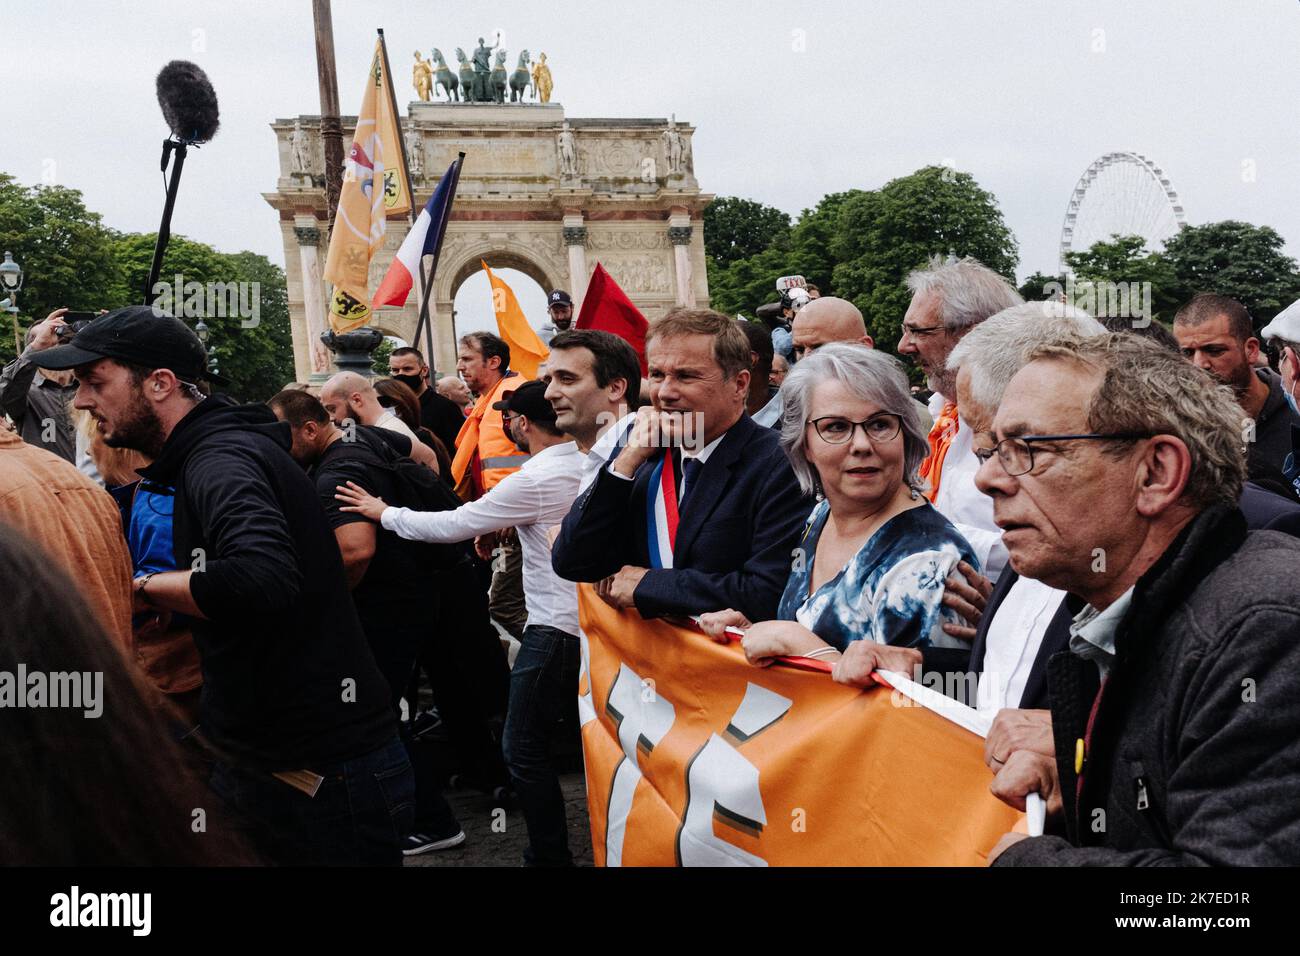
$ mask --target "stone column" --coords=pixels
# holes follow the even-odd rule
[[[696,304],[692,278],[692,271],[689,254],[693,228],[688,222],[683,224],[670,220],[668,231],[668,238],[673,247],[676,284],[676,305],[685,307],[694,308]]]
[[[437,300],[435,295],[431,295],[429,303],[429,321],[433,323],[435,358],[434,367],[440,376],[456,375],[457,340],[457,332],[453,327],[453,317],[454,303],[449,300]],[[422,342],[417,347],[424,349]]]
[[[585,245],[587,238],[587,231],[582,214],[565,214],[563,221],[563,236],[568,255],[569,275],[569,286],[568,291],[573,300],[574,317],[575,323],[581,308],[587,285],[587,269],[585,255]]]
[[[299,245],[306,331],[306,342],[308,359],[309,383],[320,384],[329,378],[331,365],[328,350],[321,340],[325,327],[326,310],[321,265],[318,252],[321,237],[319,228],[312,220],[312,225],[295,225],[294,230]]]

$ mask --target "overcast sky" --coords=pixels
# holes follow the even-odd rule
[[[546,52],[555,80],[554,98],[572,116],[678,117],[695,124],[695,171],[705,192],[756,199],[796,215],[830,191],[876,187],[927,164],[952,163],[994,194],[1020,245],[1020,275],[1055,270],[1062,215],[1077,178],[1094,158],[1111,150],[1134,150],[1153,158],[1170,177],[1193,224],[1232,218],[1273,226],[1287,239],[1287,253],[1300,256],[1300,4],[1293,0],[884,0],[797,4],[763,0],[551,2],[481,5],[461,3],[333,0],[333,17],[342,112],[356,113],[376,27],[385,27],[395,74],[406,79],[413,49],[466,47],[500,29],[512,57],[521,47]],[[84,0],[0,1],[4,34],[0,168],[30,185],[48,179],[79,189],[110,226],[131,232],[156,230],[163,203],[158,149],[166,131],[152,89],[157,70],[172,58],[192,59],[208,72],[220,100],[222,125],[217,138],[188,159],[172,230],[229,252],[249,248],[284,264],[276,214],[259,195],[275,188],[277,165],[272,119],[319,112],[310,0]],[[542,322],[540,295],[517,289],[534,325]],[[462,329],[475,324],[461,298]],[[415,95],[404,82],[398,101]]]

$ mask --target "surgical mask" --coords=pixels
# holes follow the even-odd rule
[[[393,374],[389,376],[394,380],[406,385],[418,394],[423,383],[422,377],[418,375],[403,375]]]

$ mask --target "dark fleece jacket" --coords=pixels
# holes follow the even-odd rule
[[[1081,778],[1075,772],[1076,740],[1083,738],[1099,684],[1096,666],[1065,651],[1053,655],[1048,669],[1053,728],[1064,807],[1065,834],[1024,839],[1001,854],[996,865],[1294,865],[1300,862],[1300,555],[1300,540],[1275,531],[1248,531],[1240,510],[1218,505],[1198,515],[1135,586],[1132,602],[1116,633],[1116,658],[1098,705]]]
[[[225,398],[210,398],[195,407],[172,431],[157,461],[140,474],[175,488],[174,549],[178,569],[193,569],[190,591],[206,619],[193,624],[204,676],[200,715],[204,735],[234,758],[265,770],[316,769],[379,749],[397,734],[388,702],[388,690],[367,645],[348,590],[340,553],[309,478],[289,455],[290,431],[264,405],[237,406]]]

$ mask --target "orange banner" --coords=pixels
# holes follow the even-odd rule
[[[981,866],[999,838],[1022,822],[1023,816],[992,797],[981,737],[888,688],[859,691],[835,683],[825,674],[777,666],[762,669],[747,664],[739,645],[721,646],[700,633],[612,609],[581,584],[582,665],[579,703],[594,854],[597,865],[658,866]]]

